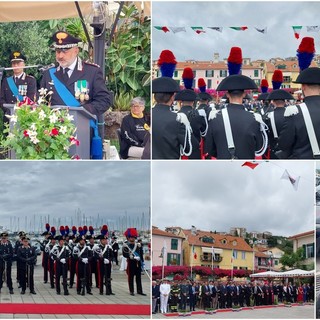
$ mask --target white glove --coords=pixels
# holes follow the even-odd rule
[[[104,260],[104,264],[109,264],[111,262],[109,260],[105,258]]]
[[[59,261],[63,264],[65,264],[66,263],[66,259],[64,258],[63,258]]]
[[[138,261],[140,261],[140,257],[138,256],[134,256],[134,259]]]
[[[114,250],[114,252],[117,252],[117,250]]]
[[[82,258],[82,262],[86,264],[88,263],[88,258]]]

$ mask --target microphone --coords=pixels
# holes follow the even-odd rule
[[[52,63],[49,65],[44,66],[40,65],[38,67],[38,71],[43,72],[53,67],[55,67],[55,65],[56,64]]]

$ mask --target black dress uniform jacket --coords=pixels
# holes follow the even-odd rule
[[[260,130],[260,124],[255,120],[254,115],[250,112],[246,111],[243,105],[233,104],[228,104],[227,108],[230,121],[231,127],[235,148],[235,156],[239,159],[255,159],[255,151],[260,150],[263,144],[263,139]],[[209,155],[217,158],[218,159],[231,159],[232,157],[228,147],[224,124],[221,112],[219,112],[215,118],[209,121],[209,127],[205,142],[205,148]]]
[[[278,139],[282,129],[285,120],[284,115],[285,111],[285,107],[279,107],[281,108],[276,108],[268,114],[266,121],[266,123],[269,129],[268,132],[268,138],[270,149],[270,158],[273,159],[278,159],[278,155],[277,157],[275,153],[276,151],[276,146],[278,142]],[[271,118],[272,114],[274,114],[274,119],[276,130],[278,137],[276,138],[275,138],[271,123],[270,116]]]
[[[185,137],[186,129],[184,125],[180,123],[176,120],[177,114],[170,111],[169,105],[157,104],[152,110],[152,159],[180,159],[180,146],[185,144]]]
[[[278,142],[278,149],[283,150],[283,158],[300,159],[313,159],[313,155],[303,116],[300,108],[298,104],[299,113],[291,116],[285,117],[285,121]],[[309,111],[318,144],[320,143],[320,96],[310,96],[305,98],[305,103]]]
[[[73,96],[75,95],[75,84],[79,80],[86,80],[89,88],[88,95],[89,93],[89,100],[85,100],[82,106],[88,111],[93,114],[98,115],[103,114],[111,105],[111,99],[110,94],[107,89],[104,81],[102,72],[100,68],[96,65],[84,62],[78,57],[78,61],[70,77],[66,84],[63,78],[63,70],[59,66],[54,74],[62,83],[64,83]],[[53,82],[50,75],[49,70],[46,70],[43,75],[41,82],[41,88],[46,88],[53,91],[51,98],[51,105],[65,105],[65,104],[58,94],[56,90]]]
[[[187,115],[189,121],[192,129],[192,154],[187,158],[192,159],[200,159],[201,155],[200,154],[200,148],[201,132],[204,132],[206,129],[206,125],[205,118],[199,115],[198,111],[193,109],[192,106],[183,106],[180,110],[179,112],[181,112]]]

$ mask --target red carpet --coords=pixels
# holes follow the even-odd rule
[[[113,315],[150,315],[150,305],[141,305],[119,304],[33,304],[11,303],[13,304],[0,303],[0,314],[6,314],[4,313],[15,314],[78,314]]]

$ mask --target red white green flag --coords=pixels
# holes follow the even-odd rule
[[[301,30],[302,28],[302,26],[292,26],[294,33],[295,38],[298,39],[299,39]]]
[[[244,31],[248,29],[248,27],[246,26],[243,26],[239,27],[229,27],[232,29],[238,31]]]
[[[206,32],[203,30],[203,27],[191,27],[191,29],[193,29],[197,34],[204,33]]]
[[[171,31],[167,28],[169,27],[163,26],[154,26],[157,30],[161,30],[165,32],[166,34],[166,32],[170,32]]]

